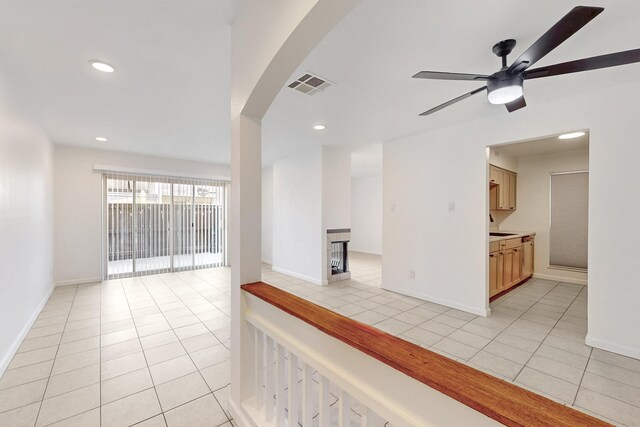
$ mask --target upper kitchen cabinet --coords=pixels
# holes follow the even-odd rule
[[[517,173],[491,165],[490,166],[490,195],[491,199],[490,204],[490,209],[501,210],[507,210],[512,211],[516,209],[516,201]]]

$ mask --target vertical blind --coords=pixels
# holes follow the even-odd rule
[[[550,266],[578,269],[587,269],[588,239],[588,171],[583,171],[551,174],[550,221]]]
[[[226,208],[227,184],[223,181],[211,181],[112,173],[103,173],[104,204],[105,270],[108,279],[221,266],[226,264]]]

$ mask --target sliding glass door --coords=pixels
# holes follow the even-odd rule
[[[104,230],[106,255],[105,264],[105,278],[117,278],[226,265],[226,183],[217,181],[178,180],[173,178],[124,176],[117,174],[104,174],[105,205]]]

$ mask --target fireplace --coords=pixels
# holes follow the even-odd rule
[[[348,249],[348,244],[350,240],[350,229],[327,229],[327,279],[329,283],[348,279],[352,276],[349,270]]]

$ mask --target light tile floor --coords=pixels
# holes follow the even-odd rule
[[[262,280],[351,318],[369,324],[451,358],[617,425],[640,426],[640,360],[630,358],[593,348],[584,344],[586,332],[587,294],[585,286],[533,279],[491,304],[492,314],[486,318],[380,289],[381,279],[381,258],[375,256],[350,252],[352,279],[322,287],[271,271],[268,265],[264,265]]]
[[[231,427],[234,423],[225,411],[230,379],[229,356],[229,325],[230,321],[229,270],[225,268],[107,281],[100,284],[60,287],[55,290],[16,354],[0,381],[0,427],[37,426],[161,426],[178,427],[206,425]]]
[[[219,425],[230,427],[234,423],[223,409],[229,392],[229,268],[220,268],[111,281],[56,289],[0,381],[0,426],[164,426]],[[263,280],[349,317],[370,324],[422,346],[619,425],[640,426],[640,361],[584,346],[586,327],[586,287],[534,279],[492,304],[492,317],[484,318],[380,289],[381,277],[380,257],[351,253],[352,279],[322,287],[271,271],[266,264],[263,270]]]

